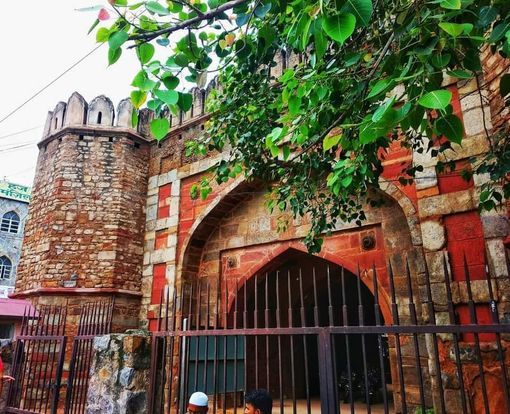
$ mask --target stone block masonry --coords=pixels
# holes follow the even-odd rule
[[[150,361],[150,335],[144,331],[129,331],[125,334],[115,334],[96,337],[93,345],[94,349],[93,360],[90,373],[90,380],[85,413],[90,414],[145,414],[147,410]]]
[[[45,135],[39,145],[40,150],[33,193],[33,203],[30,209],[15,296],[30,298],[35,302],[58,303],[74,295],[83,302],[95,297],[115,296],[122,299],[113,313],[119,313],[122,300],[130,310],[123,309],[122,313],[137,315],[140,299],[147,177],[149,158],[149,140],[130,127],[131,105],[125,100],[119,105],[117,125],[113,126],[115,114],[111,101],[101,95],[88,104],[75,92],[66,103],[59,103],[53,112],[49,114]],[[136,316],[125,320],[127,327],[137,326]],[[69,333],[75,328],[70,321]]]

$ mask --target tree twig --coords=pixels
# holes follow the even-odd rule
[[[131,35],[128,40],[138,40],[149,41],[154,39],[164,34],[169,34],[174,32],[180,30],[184,29],[196,23],[213,18],[224,12],[244,3],[248,2],[248,0],[232,0],[214,9],[200,15],[184,21],[180,23],[170,27],[148,32]]]

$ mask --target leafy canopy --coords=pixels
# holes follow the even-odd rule
[[[96,32],[97,42],[109,42],[109,64],[114,64],[125,50],[135,48],[141,67],[133,80],[131,98],[135,109],[146,105],[157,114],[150,127],[156,139],[164,139],[170,129],[165,113],[189,110],[192,104],[191,95],[180,88],[182,79],[201,86],[218,70],[221,90],[214,93],[208,107],[212,114],[205,136],[187,144],[187,152],[204,155],[210,150],[230,149],[230,157],[214,167],[214,179],[220,184],[243,173],[248,178],[271,183],[268,208],[292,211],[295,216],[309,216],[312,230],[304,241],[311,252],[321,249],[321,236],[332,231],[339,221],[354,221],[359,224],[366,218],[362,207],[366,201],[376,205],[379,201],[372,189],[378,187],[385,155],[392,143],[421,152],[430,151],[435,155],[450,148],[450,142],[461,143],[464,133],[461,120],[453,113],[451,92],[444,88],[446,78],[471,79],[481,70],[480,49],[487,46],[493,53],[510,54],[510,2],[503,0],[175,0],[146,1],[110,0],[111,5],[118,17],[110,27],[101,27]],[[494,180],[504,180],[508,193],[508,152],[502,151],[507,162],[500,165],[489,157],[476,167],[488,172]],[[403,165],[399,180],[403,184],[409,183],[421,166]],[[273,68],[282,55],[294,56],[282,75],[276,80]],[[501,201],[500,190],[490,186],[483,195],[482,203]],[[211,190],[209,180],[203,179],[192,191],[205,197]],[[510,94],[510,77],[506,74],[501,83],[501,95]]]

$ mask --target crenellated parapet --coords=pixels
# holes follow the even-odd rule
[[[103,95],[96,97],[89,104],[79,93],[75,92],[70,96],[67,102],[58,102],[54,110],[48,113],[41,143],[47,142],[51,138],[73,130],[84,135],[100,135],[109,130],[111,132],[115,131],[129,134],[140,139],[148,140],[151,137],[145,131],[149,130],[149,126],[152,116],[141,117],[137,127],[133,128],[131,123],[133,107],[129,98],[121,100],[115,110],[114,105],[110,99]]]

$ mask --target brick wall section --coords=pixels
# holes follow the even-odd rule
[[[49,115],[40,149],[33,191],[33,201],[27,221],[23,252],[14,296],[28,298],[35,303],[60,305],[68,303],[69,309],[66,330],[69,335],[74,335],[78,321],[79,306],[85,302],[115,297],[114,329],[123,330],[137,325],[140,303],[147,178],[149,158],[149,145],[146,139],[130,128],[131,106],[125,100],[119,104],[117,124],[113,126],[115,116],[112,103],[106,97],[98,97],[88,105],[80,95],[74,93],[67,104],[61,102]]]
[[[505,106],[504,100],[500,94],[500,78],[506,73],[510,73],[510,60],[504,58],[498,54],[492,54],[488,47],[482,51],[482,63],[486,88],[488,91],[488,99],[494,131],[497,131],[501,129],[508,129],[510,118],[510,109]]]
[[[72,273],[77,275],[76,287],[91,288],[116,288],[136,291],[140,290],[140,282],[145,196],[148,147],[135,149],[131,140],[121,137],[112,138],[69,135],[65,135],[61,139],[53,140],[42,151],[37,170],[31,215],[27,224],[24,250],[17,283],[18,292],[43,287],[60,287],[64,281],[70,280]]]

